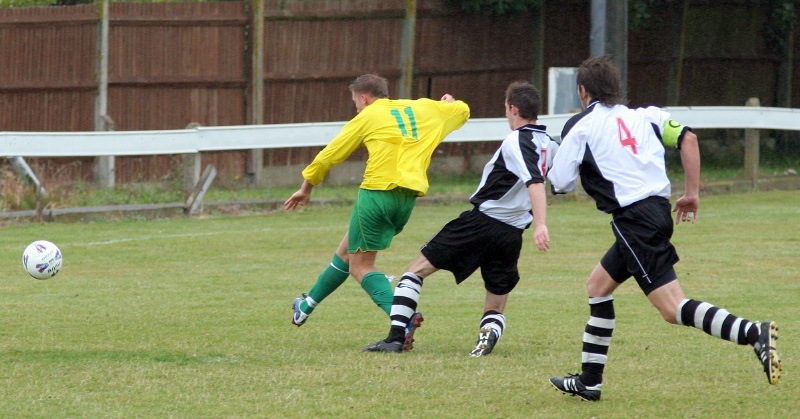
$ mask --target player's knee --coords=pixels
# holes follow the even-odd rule
[[[591,278],[587,281],[586,286],[587,292],[590,297],[605,297],[612,294],[613,290],[597,281],[593,281]]]
[[[363,266],[359,265],[350,265],[350,274],[356,281],[360,283],[367,274],[377,271],[377,267],[370,265]]]

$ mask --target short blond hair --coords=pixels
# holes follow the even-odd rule
[[[356,78],[354,82],[349,85],[350,91],[357,93],[366,93],[378,98],[385,98],[389,96],[388,91],[388,83],[386,79],[376,74],[365,74]]]

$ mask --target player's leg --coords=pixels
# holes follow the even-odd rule
[[[292,323],[298,326],[303,325],[316,306],[343,284],[349,275],[350,268],[348,263],[349,257],[346,251],[347,249],[348,235],[347,232],[339,245],[329,265],[322,271],[317,280],[308,293],[296,298],[293,303],[293,312]]]
[[[479,336],[475,346],[469,354],[474,357],[480,357],[490,354],[501,337],[506,327],[506,319],[503,313],[510,293],[515,288],[519,281],[518,263],[523,241],[523,230],[504,224],[498,223],[485,217],[481,217],[476,220],[475,224],[482,238],[471,250],[472,256],[480,258],[481,273],[483,278],[486,292],[483,314],[479,326]]]
[[[417,309],[424,279],[438,270],[429,261],[423,254],[419,254],[412,263],[408,265],[405,272],[395,288],[393,302],[390,315],[391,321],[390,334],[386,341],[402,339],[404,343],[404,350],[410,350],[412,346],[414,333],[424,319]]]
[[[385,274],[377,269],[375,263],[377,252],[389,248],[394,236],[401,232],[411,216],[416,199],[416,193],[402,188],[397,188],[389,191],[378,191],[360,190],[356,208],[351,216],[349,232],[348,252],[350,257],[350,272],[369,296],[386,314],[390,315],[394,292]]]
[[[770,383],[776,385],[779,379],[781,365],[775,346],[777,335],[777,325],[773,322],[756,323],[733,315],[726,310],[705,302],[687,299],[677,279],[677,275],[673,268],[678,259],[676,251],[670,241],[674,225],[668,203],[663,200],[659,202],[646,202],[635,207],[622,216],[616,215],[612,224],[618,237],[623,237],[629,245],[627,256],[630,271],[632,261],[637,261],[638,267],[634,274],[641,288],[666,321],[697,328],[710,335],[742,345],[752,345]],[[646,224],[635,222],[644,219],[652,221]],[[662,240],[652,240],[652,237],[662,237]]]
[[[618,269],[622,270],[625,266],[614,265],[615,257],[615,247],[613,246],[592,272],[587,282],[587,289],[589,296],[590,317],[584,330],[581,359],[581,373],[560,377],[552,377],[550,381],[552,385],[562,392],[591,401],[599,400],[602,388],[602,378],[615,324],[615,314],[613,302],[613,291],[623,282],[615,280],[603,265],[605,261],[611,269]],[[624,274],[615,273],[619,277],[624,278]]]
[[[612,295],[614,290],[631,276],[635,277],[640,287],[647,293],[656,286],[652,284],[658,280],[650,274],[662,272],[664,267],[671,267],[678,259],[677,253],[669,240],[673,230],[669,200],[659,197],[652,197],[615,212],[611,225],[616,240],[603,257],[592,273],[587,283],[587,290],[589,294],[590,318],[583,335],[582,369],[579,375],[562,378],[556,377],[551,379],[551,383],[565,393],[578,396],[586,400],[599,400],[602,386],[603,374],[615,324],[615,314]]]
[[[421,253],[406,268],[407,272],[403,274],[395,290],[392,308],[390,313],[391,321],[390,331],[387,338],[364,347],[364,351],[381,352],[402,352],[404,346],[410,346],[415,328],[413,322],[418,315],[421,321],[421,315],[417,310],[424,278],[440,269],[450,270],[456,277],[457,281],[462,280],[469,276],[478,266],[474,259],[465,258],[460,252],[460,244],[467,238],[473,236],[474,230],[468,229],[468,223],[464,220],[465,212],[462,216],[448,223],[421,249]]]
[[[755,322],[733,315],[725,309],[717,307],[710,303],[686,298],[677,279],[652,291],[648,296],[653,305],[657,307],[665,320],[671,323],[694,327],[712,336],[742,345],[752,345],[770,384],[777,384],[780,378],[781,362],[777,352],[775,342],[778,337],[777,323],[771,321],[761,322]]]
[[[471,356],[478,357],[490,354],[504,332],[506,325],[506,319],[503,313],[509,294],[499,295],[493,293],[487,290],[485,299],[484,312],[479,325],[479,336],[475,347],[470,353]]]
[[[648,297],[652,304],[658,309],[665,321],[674,324],[678,324],[695,327],[710,335],[742,345],[747,344],[753,344],[758,340],[759,332],[754,323],[748,320],[734,316],[726,310],[705,302],[687,299],[677,279],[663,285],[649,293]]]
[[[360,284],[362,288],[370,297],[374,303],[389,316],[393,295],[392,287],[386,275],[375,266],[375,262],[378,251],[363,251],[359,250],[354,253],[349,253],[351,264],[351,272],[353,276]]]
[[[390,330],[388,336],[383,340],[366,346],[363,350],[374,352],[399,352],[411,350],[413,346],[414,333],[424,319],[417,309],[424,278],[437,270],[424,255],[420,254],[407,268],[394,290],[393,302],[390,313]]]
[[[587,282],[587,289],[589,296],[590,317],[585,328],[583,340],[581,381],[588,386],[594,386],[602,383],[602,377],[604,370],[615,324],[615,313],[613,301],[613,292],[621,284],[614,280],[600,262],[594,269]]]

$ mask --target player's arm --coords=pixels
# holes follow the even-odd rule
[[[468,105],[464,102],[460,100],[456,100],[451,94],[444,94],[439,102],[435,102],[442,116],[444,123],[444,132],[449,134],[449,133],[462,127],[470,117],[470,110]]]
[[[571,138],[563,140],[554,157],[552,166],[547,172],[547,178],[550,182],[554,194],[568,193],[575,189],[577,185],[577,179],[579,172],[579,166],[582,153],[577,142]]]
[[[690,221],[694,223],[698,220],[700,162],[699,143],[696,135],[687,127],[671,119],[663,121],[661,140],[665,147],[677,147],[680,151],[681,160],[685,175],[685,194],[677,200],[673,210],[676,214],[676,225],[681,221]]]
[[[673,212],[676,212],[676,225],[681,221],[690,221],[695,224],[699,216],[699,194],[700,160],[699,145],[697,137],[692,131],[685,130],[680,141],[680,153],[682,165],[685,173],[685,190],[684,195],[677,200]]]
[[[346,124],[338,135],[320,151],[311,163],[304,169],[302,174],[304,179],[309,181],[311,185],[315,186],[322,182],[329,170],[346,160],[357,148],[363,145],[363,136],[362,131],[364,124],[360,122],[359,115]]]
[[[307,204],[310,200],[313,187],[321,182],[330,169],[344,161],[362,144],[360,132],[362,125],[361,113],[347,123],[340,133],[324,148],[320,151],[312,162],[303,170],[302,175],[304,179],[300,189],[284,202],[284,209],[291,210],[295,209],[299,206]]]
[[[546,224],[546,192],[544,183],[537,182],[528,185],[528,192],[532,205],[534,229],[534,240],[539,250],[546,251],[549,249],[549,233]]]
[[[299,190],[294,193],[290,198],[285,201],[283,205],[285,210],[293,210],[300,206],[304,206],[310,201],[313,185],[307,180],[305,178]]]

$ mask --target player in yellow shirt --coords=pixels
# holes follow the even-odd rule
[[[389,314],[393,298],[393,290],[385,275],[375,265],[377,252],[388,248],[394,236],[400,233],[409,219],[417,197],[425,195],[428,189],[427,171],[433,152],[448,134],[464,125],[469,117],[469,106],[446,93],[440,101],[423,98],[414,100],[393,100],[388,98],[388,84],[385,78],[372,74],[360,75],[349,87],[357,114],[303,171],[303,185],[284,204],[285,209],[292,210],[309,202],[313,186],[320,184],[330,169],[344,161],[359,147],[366,147],[368,154],[364,175],[353,209],[348,230],[338,247],[329,266],[322,272],[309,292],[293,302],[293,325],[302,326],[317,304],[333,292],[352,274],[379,307]],[[413,316],[409,339],[413,336],[413,326],[421,321],[421,316]]]

